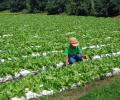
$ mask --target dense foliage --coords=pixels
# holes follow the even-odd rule
[[[101,16],[112,16],[119,15],[120,13],[120,0],[0,0],[0,10],[4,10],[8,9],[12,12],[17,12],[21,11],[27,13],[32,13],[43,12],[47,12],[48,14],[52,14],[67,13],[69,15],[84,15]]]
[[[40,16],[39,14],[33,15],[34,14],[10,15],[2,15],[1,13],[0,20],[0,74],[0,78],[9,75],[14,75],[20,71],[20,69],[33,70],[37,70],[45,66],[51,69],[35,75],[29,75],[21,79],[10,81],[0,85],[0,100],[10,100],[11,97],[25,95],[25,89],[28,88],[32,91],[38,93],[44,90],[53,90],[56,92],[69,88],[71,88],[71,85],[76,84],[81,85],[95,79],[95,78],[104,74],[107,72],[111,71],[111,69],[115,67],[119,67],[120,63],[120,55],[106,57],[99,60],[91,60],[83,62],[78,62],[72,66],[68,66],[61,68],[57,68],[53,65],[57,63],[65,61],[64,52],[55,53],[51,53],[46,56],[33,56],[34,53],[42,53],[55,50],[59,51],[60,50],[64,50],[67,45],[68,47],[68,38],[74,36],[80,41],[80,45],[82,48],[86,46],[104,44],[105,46],[98,48],[86,48],[82,53],[92,56],[111,53],[120,51],[120,26],[120,19],[104,18],[87,17],[61,16]]]

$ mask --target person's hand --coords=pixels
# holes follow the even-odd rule
[[[66,64],[67,66],[69,63],[67,59]]]

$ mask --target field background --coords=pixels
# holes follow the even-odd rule
[[[105,73],[110,71],[114,67],[120,67],[120,57],[118,56],[107,57],[100,60],[81,62],[75,64],[71,66],[68,66],[64,68],[60,69],[53,67],[53,65],[58,63],[62,61],[63,62],[65,61],[64,52],[51,53],[47,56],[33,56],[33,54],[38,53],[44,53],[50,51],[60,51],[65,49],[68,45],[68,41],[70,37],[76,37],[80,42],[80,47],[88,47],[92,45],[106,45],[101,48],[94,49],[88,48],[83,51],[83,53],[92,57],[96,55],[107,54],[120,51],[120,19],[110,18],[104,18],[100,17],[98,18],[94,17],[62,16],[51,16],[35,14],[28,14],[14,15],[0,14],[0,57],[1,61],[0,66],[0,76],[3,77],[6,75],[13,75],[18,72],[22,69],[32,70],[36,70],[45,66],[49,67],[52,70],[35,75],[29,75],[22,79],[10,81],[6,83],[0,85],[0,100],[6,100],[11,98],[15,96],[21,96],[25,94],[25,89],[28,88],[32,91],[37,93],[43,90],[53,90],[57,92],[64,88],[64,89],[69,88],[75,83],[79,83],[82,85],[93,80],[97,77]]]

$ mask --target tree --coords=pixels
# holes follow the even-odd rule
[[[86,16],[90,15],[95,16],[113,16],[120,15],[120,0],[0,0],[0,11],[3,10],[10,9],[11,12],[18,12],[23,10],[26,9],[25,11],[29,12],[30,13],[44,12],[48,12],[48,14],[57,14],[65,12],[69,15],[79,15],[77,16],[81,15]]]
[[[45,11],[46,9],[46,7],[48,0],[36,0],[36,9],[41,12]]]
[[[108,16],[115,16],[120,15],[120,0],[110,0],[109,6],[108,9]]]
[[[34,4],[37,2],[33,0],[26,0],[26,9],[27,9],[29,13],[33,13],[34,11]]]
[[[67,4],[66,5],[66,12],[70,15],[89,15],[90,2],[87,0],[68,0]]]
[[[109,16],[113,16],[118,15],[120,14],[120,1],[118,0],[96,0],[95,3],[95,8],[97,13],[95,14],[98,16],[107,16],[105,17]]]
[[[4,10],[9,9],[9,0],[0,0],[0,11]]]
[[[12,12],[16,12],[20,11],[25,8],[25,0],[10,0],[10,11]]]
[[[65,0],[48,0],[48,2],[46,6],[46,11],[47,9],[48,14],[56,14],[64,12],[65,6]]]
[[[96,16],[94,15],[96,15],[95,2],[94,0],[90,0],[90,9],[89,7],[90,15]]]

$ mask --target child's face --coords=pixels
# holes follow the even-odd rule
[[[75,48],[78,47],[74,44],[71,44],[70,43],[71,47]]]

